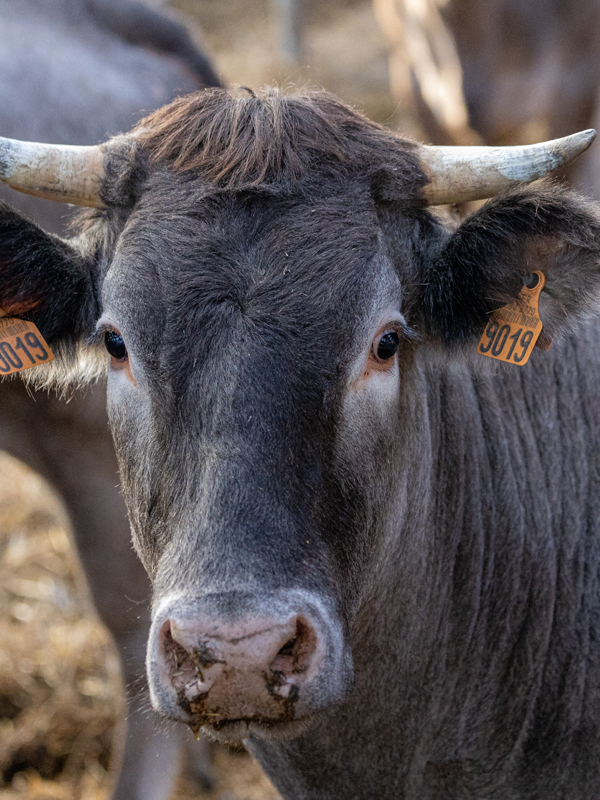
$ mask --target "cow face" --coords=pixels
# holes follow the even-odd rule
[[[398,437],[399,366],[403,351],[412,347],[412,334],[402,314],[402,284],[384,248],[371,195],[357,180],[350,211],[342,187],[331,187],[319,196],[281,200],[246,193],[199,197],[174,183],[150,191],[127,222],[102,286],[102,313],[96,331],[112,354],[108,382],[109,410],[138,551],[154,581],[156,607],[148,661],[154,701],[171,715],[211,722],[229,733],[229,719],[252,720],[260,729],[274,730],[340,698],[351,676],[347,633],[367,562],[360,558],[378,538],[374,530],[393,481],[389,466]],[[164,226],[164,198],[177,198]],[[200,648],[198,673],[191,656]]]
[[[410,553],[410,509],[422,500],[409,411],[420,404],[415,377],[428,361],[464,358],[496,306],[515,297],[532,268],[546,272],[545,324],[550,337],[590,308],[598,294],[598,219],[577,199],[556,190],[520,191],[495,200],[450,234],[424,209],[420,190],[426,180],[413,147],[381,131],[329,99],[250,101],[231,110],[231,97],[221,95],[223,117],[211,106],[212,139],[201,138],[208,122],[194,128],[204,111],[183,106],[176,120],[151,118],[125,148],[108,158],[103,194],[107,207],[89,216],[80,237],[65,243],[48,236],[4,207],[0,243],[0,307],[26,308],[64,364],[73,365],[77,347],[89,333],[92,352],[107,352],[109,411],[136,547],[154,583],[154,608],[148,655],[151,692],[156,708],[195,727],[206,726],[226,738],[292,736],[351,689],[353,648],[361,634],[353,624],[374,583],[390,537],[404,536]],[[411,561],[398,565],[398,581],[407,580]]]

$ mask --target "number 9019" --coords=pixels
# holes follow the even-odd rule
[[[481,354],[488,355],[501,360],[518,364],[525,363],[528,352],[533,341],[534,331],[522,327],[514,330],[510,324],[500,324],[492,319],[488,324],[478,346],[478,350]]]

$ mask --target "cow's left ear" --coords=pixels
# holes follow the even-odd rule
[[[540,313],[545,335],[551,339],[570,328],[591,312],[600,312],[600,208],[593,203],[557,187],[549,186],[541,188],[525,188],[507,193],[490,201],[470,217],[447,238],[441,249],[424,260],[421,282],[420,310],[427,337],[432,336],[448,346],[468,342],[481,335],[492,311],[514,300],[523,287],[525,276],[537,269],[545,274],[546,283],[540,298]]]
[[[77,369],[79,345],[85,343],[93,329],[98,312],[94,279],[95,265],[92,257],[84,254],[71,243],[47,233],[6,204],[0,202],[0,309],[7,315],[33,321],[54,352],[55,362],[23,372],[24,377],[34,377],[41,382],[59,382]],[[42,369],[50,377],[49,381],[40,373]]]

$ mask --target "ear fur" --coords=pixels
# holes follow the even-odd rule
[[[552,185],[514,190],[492,200],[471,216],[448,237],[440,250],[426,262],[422,283],[421,308],[428,334],[448,346],[463,343],[480,336],[492,311],[514,300],[523,287],[523,277],[535,269],[545,273],[546,283],[540,299],[540,314],[546,335],[552,338],[573,327],[584,317],[597,310],[600,297],[600,209],[591,201]]]
[[[78,360],[78,345],[84,342],[92,331],[98,312],[94,276],[95,266],[90,256],[86,257],[70,243],[47,233],[6,204],[0,202],[0,309],[11,315],[23,317],[34,322],[54,352],[55,361],[48,365],[25,371],[22,376],[43,383],[65,380]]]

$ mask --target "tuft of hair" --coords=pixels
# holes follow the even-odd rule
[[[61,398],[68,399],[77,391],[83,390],[90,385],[106,379],[108,370],[108,362],[104,348],[79,343],[75,351],[67,353],[63,349],[54,349],[55,359],[48,363],[15,374],[4,380],[21,378],[25,384],[37,390],[55,390]]]
[[[316,173],[369,171],[373,175],[380,171],[393,178],[396,189],[391,193],[397,197],[397,185],[404,185],[406,197],[414,198],[426,180],[418,162],[416,144],[399,137],[346,106],[329,93],[321,91],[287,95],[272,87],[252,92],[245,87],[245,93],[233,94],[223,89],[208,89],[179,98],[140,121],[134,130],[138,142],[149,155],[151,163],[163,164],[179,173],[193,171],[218,189],[233,190],[265,188],[288,188]]]

